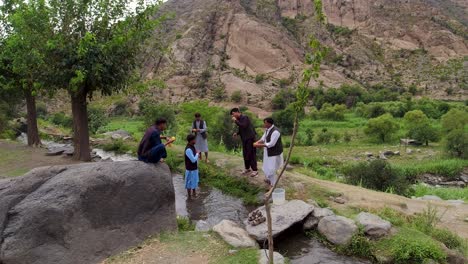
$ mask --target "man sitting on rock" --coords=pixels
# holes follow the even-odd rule
[[[138,160],[148,163],[158,163],[163,159],[167,157],[166,146],[174,142],[174,140],[160,134],[167,129],[167,122],[164,118],[156,119],[155,125],[148,128],[139,145],[138,152]],[[160,139],[165,139],[168,143],[163,144]]]

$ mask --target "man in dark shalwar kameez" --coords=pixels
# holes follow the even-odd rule
[[[253,145],[256,140],[256,132],[253,125],[250,120],[248,116],[242,114],[238,108],[233,108],[230,113],[232,117],[232,119],[239,128],[238,133],[235,133],[234,136],[240,136],[241,138],[243,150],[243,154],[245,169],[242,174],[250,174],[250,176],[255,177],[258,175],[257,163],[256,150]]]
[[[174,140],[160,134],[167,129],[167,121],[162,118],[157,120],[156,120],[155,124],[147,129],[140,143],[138,150],[138,160],[148,163],[158,163],[163,159],[167,157],[166,146],[174,142]],[[168,143],[163,144],[161,139],[165,139]]]

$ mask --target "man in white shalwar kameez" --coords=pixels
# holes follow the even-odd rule
[[[261,139],[254,143],[254,147],[259,148],[264,148],[263,161],[263,170],[266,177],[265,182],[271,186],[275,185],[276,179],[276,174],[279,169],[283,166],[284,159],[283,158],[283,146],[281,138],[281,134],[279,130],[274,126],[274,120],[271,118],[265,118],[264,121],[265,132]]]

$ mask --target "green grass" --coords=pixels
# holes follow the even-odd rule
[[[425,185],[421,184],[418,184],[413,186],[414,191],[413,195],[417,197],[421,197],[425,195],[435,195],[445,200],[456,200],[460,199],[466,201],[464,202],[468,202],[468,188],[445,187],[441,187],[439,188]]]
[[[261,190],[259,187],[249,183],[247,179],[227,175],[225,171],[214,165],[201,163],[199,164],[199,168],[202,180],[202,183],[218,189],[225,193],[242,199],[245,204],[252,205],[257,205],[258,203],[257,195]]]
[[[111,118],[109,123],[105,126],[101,127],[98,129],[98,133],[102,133],[119,130],[119,129],[124,130],[130,133],[135,140],[138,141],[141,139],[145,131],[144,123],[142,119],[138,118],[120,117],[113,117],[115,118]]]
[[[399,232],[393,236],[382,239],[375,244],[375,251],[383,255],[389,256],[393,259],[394,263],[422,263],[430,259],[440,262],[444,262],[446,258],[446,255],[441,248],[440,245],[429,236],[423,233],[413,229],[404,227],[399,230]]]
[[[195,230],[195,226],[188,217],[185,217],[177,216],[177,220],[178,228],[179,232],[184,231],[193,231]]]
[[[450,179],[454,179],[458,177],[463,170],[464,167],[468,167],[468,160],[456,159],[431,159],[415,163],[403,164],[394,165],[395,168],[399,170],[409,179],[414,179],[418,176],[427,173],[438,175],[446,177]]]

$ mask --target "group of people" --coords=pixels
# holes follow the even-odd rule
[[[267,118],[263,119],[265,131],[262,137],[258,141],[256,131],[253,124],[247,115],[243,115],[238,108],[233,108],[230,112],[233,122],[237,125],[238,131],[232,136],[241,138],[245,170],[241,173],[254,177],[258,176],[257,160],[256,149],[264,148],[263,161],[263,169],[265,176],[265,182],[270,186],[274,186],[276,179],[276,173],[283,164],[283,146],[279,129],[275,127],[273,118]],[[191,133],[186,137],[187,143],[184,154],[185,160],[185,185],[189,198],[197,196],[196,190],[199,182],[198,163],[203,157],[203,152],[205,155],[205,162],[209,163],[208,156],[207,125],[199,113],[196,113],[192,126]],[[167,121],[163,118],[156,120],[154,125],[147,129],[140,143],[138,150],[138,160],[149,163],[157,163],[163,161],[167,156],[166,147],[174,142],[175,138],[163,136],[162,132],[167,129]],[[166,143],[161,142],[166,139]]]

